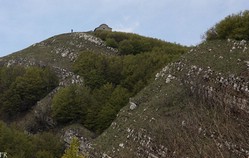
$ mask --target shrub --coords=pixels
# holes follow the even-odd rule
[[[107,38],[109,39],[106,39],[106,45],[110,47],[117,48],[118,48],[118,43],[114,40],[116,39],[111,38]]]
[[[35,105],[37,101],[44,97],[54,88],[58,85],[58,80],[55,74],[48,68],[29,67],[30,68],[24,69],[22,68],[4,68],[3,72],[5,73],[1,75],[1,83],[3,83],[3,87],[4,91],[2,94],[0,92],[0,111],[3,115],[9,118],[13,118],[17,116],[16,115],[20,113],[25,112],[30,109],[34,105]],[[13,79],[9,80],[11,74],[14,74]],[[11,70],[10,75],[8,70]]]
[[[1,151],[7,152],[8,156],[22,158],[30,158],[28,157],[37,158],[48,158],[59,157],[62,155],[63,149],[64,148],[62,142],[61,144],[60,138],[51,133],[42,133],[35,135],[29,135],[22,132],[12,127],[7,126],[5,123],[0,121],[0,143]]]
[[[80,144],[78,139],[75,137],[73,137],[71,143],[70,142],[70,146],[67,150],[66,148],[64,155],[63,154],[62,158],[84,158],[84,156],[79,153],[79,148]]]
[[[54,97],[52,101],[52,112],[53,116],[58,122],[63,123],[67,123],[73,121],[84,120],[88,106],[92,105],[93,104],[93,100],[91,96],[90,95],[90,91],[86,87],[82,87],[77,85],[71,85],[71,86],[60,89],[56,95]]]
[[[243,11],[245,12],[240,12],[240,13],[227,16],[224,20],[222,20],[213,27],[206,32],[204,37],[206,40],[225,39],[232,38],[230,39],[243,40],[241,39],[249,40],[249,11]]]

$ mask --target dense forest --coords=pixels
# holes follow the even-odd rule
[[[82,52],[81,54],[73,65],[73,69],[75,73],[81,75],[84,79],[85,85],[84,87],[75,85],[61,89],[56,95],[53,100],[53,115],[56,120],[61,123],[76,122],[80,122],[87,128],[98,135],[104,131],[112,122],[115,118],[120,109],[128,103],[129,98],[133,96],[148,84],[158,70],[167,63],[179,58],[182,53],[186,52],[187,48],[176,44],[167,43],[156,39],[147,38],[134,34],[130,34],[118,32],[113,32],[101,31],[94,34],[103,39],[110,46],[114,46],[110,43],[115,43],[114,47],[118,49],[120,53],[119,55],[109,55],[90,52]]]
[[[101,134],[113,121],[121,108],[127,104],[130,98],[136,94],[153,80],[155,73],[166,64],[177,59],[189,49],[177,44],[168,43],[157,39],[144,37],[134,34],[115,32],[108,32],[102,31],[93,33],[93,35],[102,39],[108,47],[112,47],[118,50],[118,55],[113,55],[89,51],[80,52],[76,61],[72,63],[73,72],[84,78],[84,85],[72,84],[59,89],[52,99],[52,117],[57,122],[57,126],[61,127],[68,124],[79,123],[97,135]],[[12,65],[14,66],[0,68],[0,117],[5,123],[1,121],[0,132],[0,142],[1,150],[8,152],[10,157],[31,157],[32,154],[36,157],[61,157],[64,151],[64,147],[58,137],[53,137],[54,131],[43,132],[32,135],[28,135],[20,131],[16,126],[11,124],[11,122],[17,120],[27,114],[37,102],[43,98],[55,88],[59,85],[59,79],[53,70],[48,66],[36,67],[32,66],[26,67]],[[46,142],[53,146],[45,146]],[[42,144],[38,148],[38,143]],[[22,156],[17,154],[21,152]],[[56,127],[52,130],[56,131]]]
[[[26,68],[18,66],[13,67],[4,67],[0,68],[0,115],[2,119],[6,120],[15,119],[20,115],[28,111],[31,107],[35,105],[37,101],[38,101],[48,94],[53,89],[58,86],[58,79],[54,72],[48,67],[41,68],[39,67],[32,67]]]

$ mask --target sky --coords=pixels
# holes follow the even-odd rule
[[[70,32],[72,28],[76,32],[83,32],[93,30],[101,24],[104,23],[113,28],[113,31],[119,31],[130,32],[167,41],[189,46],[196,45],[202,41],[201,37],[206,31],[228,15],[249,9],[249,0],[0,0],[0,57],[4,56],[23,49],[35,43],[39,42],[56,35]]]

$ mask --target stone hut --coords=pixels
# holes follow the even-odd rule
[[[94,29],[94,33],[96,31],[102,30],[101,31],[105,30],[106,31],[112,31],[112,27],[111,29],[107,24],[101,24],[100,26]]]

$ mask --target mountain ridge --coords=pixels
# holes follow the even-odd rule
[[[164,67],[161,71],[156,74],[154,82],[140,92],[133,100],[137,105],[136,109],[132,109],[129,104],[121,110],[117,118],[107,130],[95,140],[93,141],[98,151],[102,151],[102,153],[95,152],[93,157],[181,157],[198,155],[202,157],[226,157],[230,156],[239,157],[245,157],[249,155],[247,140],[247,127],[249,107],[248,94],[248,55],[247,42],[243,41],[223,40],[224,41],[206,42],[192,49],[179,60]],[[223,63],[223,68],[234,61],[238,67],[233,65],[235,70],[227,69],[220,71],[222,67],[216,67]],[[209,59],[204,57],[209,55]],[[232,74],[232,72],[237,72],[237,74]]]
[[[73,137],[77,137],[80,141],[80,148],[82,153],[90,157],[148,157],[152,158],[169,157],[249,157],[248,141],[249,135],[248,131],[249,95],[249,83],[248,72],[249,68],[248,41],[244,40],[233,40],[229,39],[206,41],[186,52],[189,48],[165,42],[148,39],[141,41],[145,37],[115,32],[99,32],[95,34],[78,32],[55,36],[13,54],[0,58],[0,65],[7,68],[17,65],[25,67],[35,66],[40,68],[49,67],[57,74],[59,81],[58,86],[35,104],[24,117],[20,118],[14,122],[18,128],[31,134],[35,134],[51,130],[60,134],[61,139],[68,145]],[[90,73],[90,81],[101,83],[99,87],[95,87],[88,93],[88,89],[84,89],[87,97],[91,98],[90,94],[95,92],[95,98],[111,101],[94,105],[102,110],[91,109],[87,112],[94,114],[79,120],[71,120],[64,124],[55,119],[52,109],[53,99],[61,89],[71,93],[70,89],[65,88],[75,85],[82,87],[88,83],[87,78]],[[113,121],[107,129],[100,125],[101,133],[91,131],[81,124],[88,123],[90,128],[97,121]],[[120,98],[119,94],[123,95],[130,92],[120,109],[114,108]],[[99,120],[84,121],[95,117],[95,111],[103,112]],[[80,90],[72,86],[75,96],[83,94]],[[101,78],[106,73],[111,75],[110,80]],[[93,59],[94,63],[85,63],[87,57]],[[108,114],[116,110],[117,116],[113,118],[113,113]],[[149,72],[145,71],[153,66],[156,67]],[[148,77],[143,81],[140,76]],[[130,78],[121,78],[128,74]],[[89,69],[82,70],[83,65]],[[65,103],[68,99],[62,98]],[[104,104],[103,108],[97,106]],[[144,62],[147,58],[152,59]],[[133,53],[127,54],[130,50]],[[146,70],[141,68],[146,66]],[[129,95],[130,101],[127,101]]]
[[[53,58],[55,61],[55,57],[61,59],[65,62],[67,62],[74,61],[80,51],[92,51],[105,52],[109,52],[112,54],[117,53],[117,50],[114,49],[105,45],[104,41],[87,33],[81,32],[73,32],[75,33],[70,33],[58,35],[52,37],[38,43],[34,44],[29,47],[22,50],[6,56],[1,58],[1,60],[9,60],[9,61],[6,66],[10,66],[12,64],[17,63],[21,64],[27,60],[31,63],[25,63],[28,65],[33,65],[38,64],[36,65],[41,65],[46,62],[48,64],[57,62],[52,60]],[[10,59],[14,58],[17,58],[21,54],[22,61],[14,61]],[[33,61],[36,57],[38,61],[34,61]],[[39,61],[40,60],[45,60],[43,61]]]

